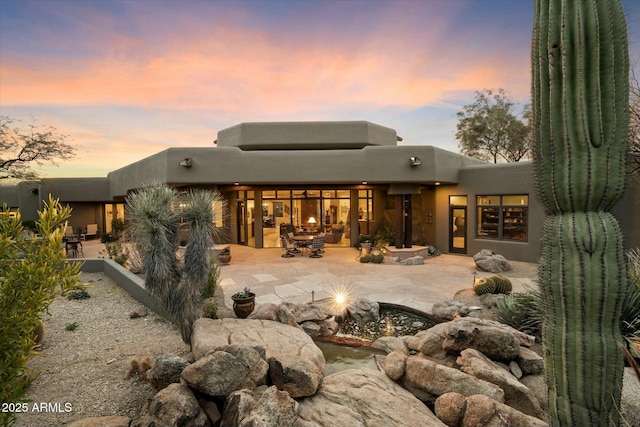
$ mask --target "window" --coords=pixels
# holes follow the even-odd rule
[[[508,195],[500,196],[493,195],[489,196],[477,196],[477,237],[521,241],[527,241],[528,195]]]

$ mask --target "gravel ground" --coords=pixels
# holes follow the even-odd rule
[[[50,315],[44,315],[45,333],[40,356],[31,359],[28,366],[42,374],[34,382],[25,397],[31,401],[28,412],[18,415],[17,427],[44,427],[63,426],[74,420],[92,416],[123,415],[136,419],[144,403],[155,395],[155,390],[146,382],[136,377],[126,378],[130,360],[148,356],[152,359],[161,354],[185,354],[190,348],[184,344],[176,327],[151,311],[146,318],[129,319],[129,313],[138,303],[128,294],[102,273],[81,273],[80,282],[88,285],[89,300],[69,300],[65,297],[57,297],[49,309]],[[46,411],[34,411],[34,403],[39,408],[43,404],[49,404]],[[74,322],[79,326],[73,331],[66,330],[66,326]]]

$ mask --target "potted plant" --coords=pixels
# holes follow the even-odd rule
[[[230,247],[226,246],[219,252],[218,256],[218,260],[220,264],[229,264],[231,260]]]
[[[255,295],[247,286],[241,291],[239,291],[232,295],[233,305],[234,312],[238,318],[245,318],[254,310],[255,306]]]

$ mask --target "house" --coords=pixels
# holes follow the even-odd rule
[[[20,211],[25,219],[33,218],[49,194],[74,208],[70,224],[76,229],[97,222],[101,234],[110,232],[112,219],[126,217],[126,194],[149,183],[164,183],[179,189],[204,188],[218,191],[226,200],[228,213],[215,224],[225,232],[226,241],[261,248],[280,246],[279,234],[286,229],[331,232],[333,246],[353,246],[362,235],[395,235],[397,247],[407,247],[413,244],[431,244],[445,253],[473,254],[484,248],[492,249],[512,260],[534,262],[539,258],[544,211],[535,196],[530,162],[490,164],[431,146],[397,144],[401,140],[395,130],[365,121],[334,121],[330,122],[288,122],[244,123],[219,131],[216,147],[171,148],[111,172],[104,178],[56,178],[33,182],[22,182],[13,187],[0,187],[0,202]],[[634,178],[614,213],[620,220],[628,247],[640,246],[640,183]]]

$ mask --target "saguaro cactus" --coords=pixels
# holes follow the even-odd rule
[[[624,157],[628,133],[629,64],[625,16],[619,0],[536,0],[532,52],[532,86],[534,129],[534,168],[538,196],[547,214],[543,235],[543,247],[539,273],[545,309],[542,338],[549,398],[551,424],[555,426],[604,426],[619,425],[619,407],[623,368],[623,358],[619,345],[622,341],[620,330],[621,309],[628,290],[621,233],[617,222],[609,211],[622,195],[624,184]]]

